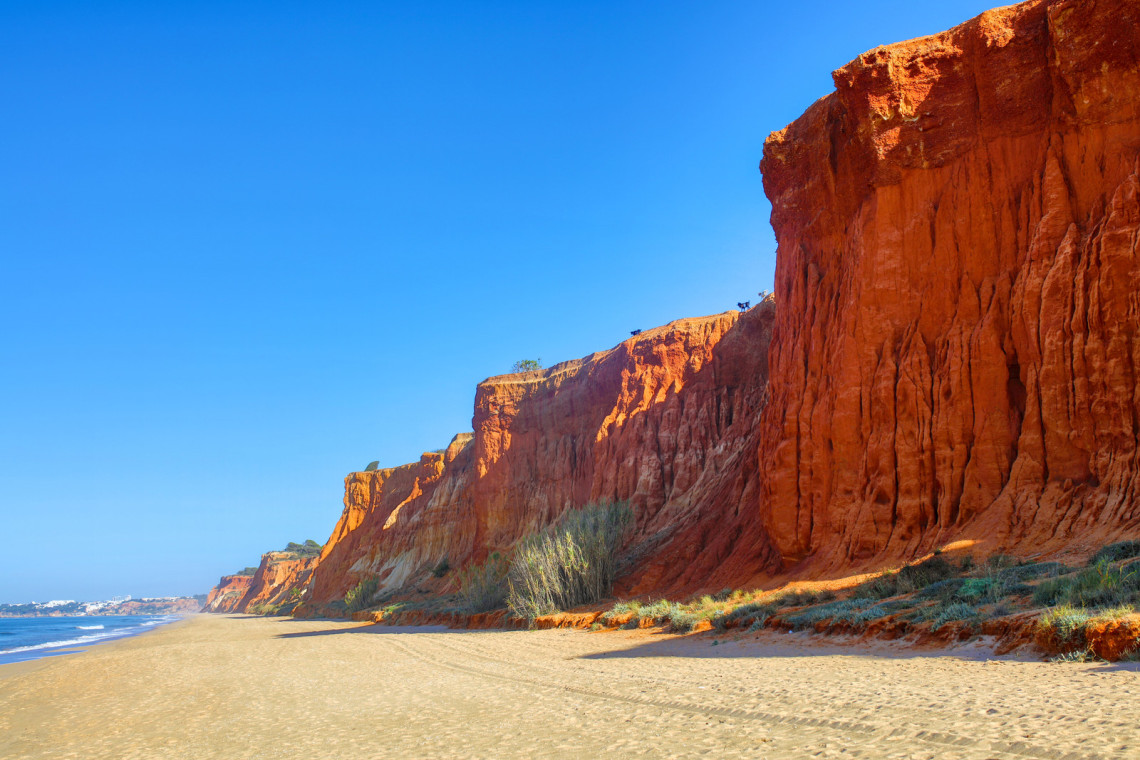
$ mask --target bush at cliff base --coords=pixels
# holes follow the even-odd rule
[[[378,589],[378,578],[372,577],[361,581],[345,594],[344,601],[348,612],[355,612],[365,609],[371,602],[373,597]]]
[[[458,593],[462,609],[469,613],[481,613],[501,608],[507,596],[505,581],[508,570],[508,563],[498,552],[494,552],[482,564],[468,566],[458,574]]]
[[[622,502],[594,505],[569,512],[558,524],[522,540],[515,550],[508,575],[508,606],[512,614],[532,622],[539,616],[597,601],[611,595],[615,574],[616,556],[631,520],[631,511],[627,503]]]

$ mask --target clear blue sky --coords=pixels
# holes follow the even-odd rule
[[[341,511],[342,476],[376,458],[385,466],[401,464],[469,429],[475,384],[522,358],[541,357],[546,365],[611,347],[634,329],[724,310],[772,286],[774,247],[758,166],[764,139],[832,89],[829,73],[869,47],[945,29],[986,9],[986,2],[811,2],[213,3],[57,3],[0,3],[0,350],[0,524],[0,601],[204,593],[217,579],[291,540],[326,539]]]

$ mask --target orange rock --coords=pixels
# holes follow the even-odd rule
[[[574,613],[562,612],[551,615],[541,616],[536,619],[533,627],[537,629],[571,628],[584,629],[590,628],[601,617],[602,612],[596,612]]]
[[[789,568],[807,558],[817,571],[916,556],[953,539],[973,539],[982,549],[1034,553],[1099,545],[1140,528],[1137,437],[1140,432],[1140,259],[1137,255],[1140,196],[1140,8],[1133,0],[1038,0],[988,12],[946,33],[872,50],[834,73],[835,91],[767,141],[761,166],[779,246],[776,277],[777,316],[771,345],[770,392],[760,450],[762,491],[757,510],[763,530]]]
[[[490,378],[477,386],[473,434],[457,436],[445,452],[424,454],[419,463],[347,476],[344,511],[315,569],[306,610],[315,615],[365,577],[378,577],[383,591],[447,591],[454,576],[436,579],[428,572],[445,558],[453,570],[495,551],[508,552],[518,539],[559,519],[568,509],[603,500],[628,500],[636,520],[625,554],[639,558],[623,581],[625,590],[697,587],[747,578],[775,559],[761,536],[749,532],[758,491],[757,422],[766,397],[767,342],[775,306],[769,301],[747,312],[680,320],[629,339],[610,350],[538,371]]]
[[[746,312],[675,321],[591,356],[531,372],[489,378],[477,387],[472,432],[410,465],[347,476],[343,513],[312,574],[304,614],[325,614],[361,579],[376,577],[384,593],[418,597],[454,589],[454,572],[558,520],[567,510],[600,500],[629,500],[636,522],[623,552],[619,594],[658,595],[795,579],[831,580],[921,556],[954,541],[976,553],[1003,550],[1018,554],[1085,551],[1140,529],[1140,296],[1140,6],[1132,0],[1036,0],[988,12],[942,34],[874,49],[834,73],[835,91],[767,140],[761,165],[778,243],[775,297]],[[445,559],[453,574],[433,577]]]
[[[207,612],[228,613],[237,611],[237,607],[252,583],[252,576],[246,575],[228,575],[221,578],[218,584],[209,593],[203,611]]]
[[[1086,637],[1090,648],[1098,657],[1113,662],[1136,652],[1140,647],[1140,615],[1132,615],[1127,617],[1113,620],[1093,619],[1086,628]]]
[[[236,611],[245,612],[266,611],[266,608],[272,608],[299,603],[303,597],[311,575],[318,562],[318,557],[303,557],[291,552],[270,552],[263,555],[257,571],[252,578],[248,589],[239,603]]]
[[[311,575],[318,561],[317,557],[300,555],[293,552],[282,551],[263,554],[259,566],[253,575],[239,575],[223,576],[219,584],[210,591],[203,611],[227,613],[264,613],[285,606],[281,613],[287,613],[304,598]]]

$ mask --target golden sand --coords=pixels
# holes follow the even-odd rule
[[[795,634],[731,640],[626,632],[534,631],[475,632],[247,617],[197,616],[139,637],[94,647],[80,654],[0,667],[0,758],[307,758],[689,757],[1024,758],[1140,757],[1140,724],[1135,720],[1140,678],[1136,665],[1058,664],[986,657],[983,649],[967,648],[935,656],[893,647],[847,647]]]

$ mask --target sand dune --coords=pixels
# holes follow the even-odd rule
[[[334,758],[589,757],[604,755],[668,757],[1045,758],[1140,757],[1140,729],[1133,715],[1140,683],[1136,665],[1063,665],[985,657],[975,647],[937,656],[905,650],[843,646],[778,634],[725,642],[631,632],[588,634],[576,631],[476,632],[382,627],[330,621],[199,616],[141,637],[96,647],[83,654],[0,668],[0,758]]]

